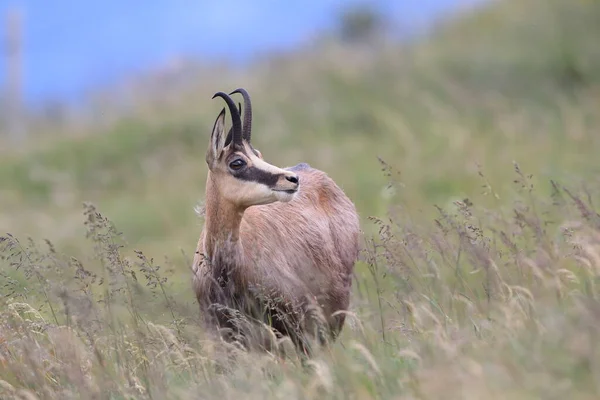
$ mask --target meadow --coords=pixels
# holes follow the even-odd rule
[[[139,88],[126,115],[98,114],[96,124],[45,124],[18,150],[0,141],[0,399],[60,399],[323,398],[366,399],[597,398],[600,394],[600,214],[596,211],[600,192],[599,133],[600,111],[600,3],[593,1],[504,0],[442,22],[433,33],[407,45],[382,38],[350,43],[328,36],[293,52],[269,56],[245,69],[208,63],[198,67],[183,86],[169,81]],[[254,107],[253,142],[271,164],[288,167],[303,161],[327,172],[357,205],[363,230],[361,258],[357,265],[350,313],[340,339],[304,365],[299,358],[249,353],[210,340],[199,327],[199,312],[190,284],[190,264],[203,221],[193,210],[202,204],[207,170],[204,157],[212,124],[222,104],[210,99],[217,90],[228,92],[241,85],[251,93]]]

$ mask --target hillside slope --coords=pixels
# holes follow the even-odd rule
[[[443,23],[431,36],[411,46],[379,41],[370,47],[345,45],[325,40],[291,53],[272,56],[243,71],[226,68],[208,67],[186,75],[193,80],[170,91],[139,92],[132,115],[106,128],[89,129],[90,134],[40,136],[28,151],[5,155],[0,162],[0,223],[10,232],[57,238],[58,243],[75,248],[81,228],[80,203],[90,200],[114,220],[133,245],[169,253],[193,247],[200,224],[192,212],[195,203],[202,200],[206,167],[203,160],[210,127],[221,104],[209,99],[215,91],[245,86],[253,96],[255,115],[253,138],[267,159],[278,166],[307,162],[328,172],[355,201],[366,223],[368,215],[380,215],[397,200],[431,210],[431,203],[444,204],[479,192],[478,163],[499,194],[510,196],[513,160],[546,186],[549,178],[575,182],[597,176],[599,140],[596,134],[600,62],[599,47],[594,45],[600,37],[598,2],[581,2],[529,0],[496,2]],[[401,172],[402,186],[389,190],[378,156]]]

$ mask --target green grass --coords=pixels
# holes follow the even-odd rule
[[[258,63],[242,73],[207,76],[159,107],[140,94],[139,111],[105,129],[90,128],[76,137],[38,135],[19,153],[3,152],[0,162],[0,361],[0,399],[25,391],[39,398],[314,398],[597,398],[599,393],[598,286],[600,271],[599,162],[600,55],[597,50],[599,2],[535,1],[520,2],[507,0],[442,24],[432,36],[410,46],[376,44],[370,49],[322,41],[307,49]],[[203,334],[190,281],[190,259],[203,223],[192,210],[203,199],[206,168],[204,158],[211,125],[222,105],[210,99],[214,92],[244,86],[251,92],[255,112],[253,141],[269,162],[283,167],[305,161],[331,175],[357,205],[364,233],[362,259],[357,265],[350,317],[339,341],[316,355],[310,371],[297,360],[223,349]],[[95,206],[107,218],[85,224]]]

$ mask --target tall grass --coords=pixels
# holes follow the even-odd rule
[[[600,216],[594,209],[592,194],[551,182],[551,196],[539,194],[526,173],[514,164],[514,184],[518,195],[511,208],[487,208],[477,205],[483,194],[437,209],[437,217],[415,223],[410,219],[416,210],[397,203],[384,218],[372,218],[380,232],[365,237],[361,262],[366,266],[356,277],[352,308],[340,341],[318,352],[306,367],[298,358],[246,352],[203,335],[193,302],[180,301],[173,296],[165,269],[139,251],[133,260],[122,255],[119,231],[91,204],[84,205],[85,226],[93,257],[82,261],[57,252],[50,242],[40,243],[8,234],[0,237],[4,279],[0,332],[0,389],[3,396],[58,399],[79,398],[284,398],[489,398],[495,396],[516,398],[545,397],[594,398],[600,394],[598,281],[600,277]]]

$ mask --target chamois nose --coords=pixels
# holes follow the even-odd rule
[[[295,175],[290,175],[292,176],[286,176],[286,180],[294,184],[299,184],[299,176]]]

